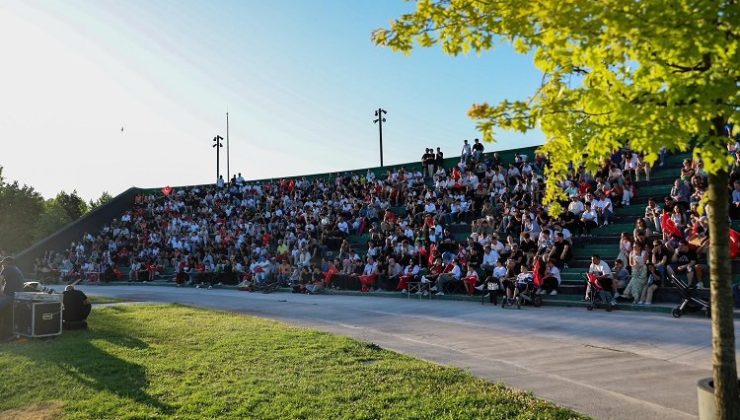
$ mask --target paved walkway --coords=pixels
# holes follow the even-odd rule
[[[577,308],[524,308],[520,310],[453,301],[427,301],[349,296],[314,296],[277,293],[266,295],[227,290],[159,287],[121,286],[82,286],[85,293],[147,301],[172,302],[232,311],[281,320],[375,343],[385,348],[446,365],[457,366],[488,380],[531,391],[538,396],[600,419],[648,418],[653,419],[680,419],[697,418],[696,380],[711,375],[711,340],[709,320],[697,317],[674,319],[669,315],[627,312],[588,311]],[[740,338],[740,328],[736,328],[736,335]]]

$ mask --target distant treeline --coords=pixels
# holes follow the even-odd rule
[[[111,195],[107,192],[103,192],[97,200],[84,201],[74,189],[70,194],[64,191],[59,192],[55,197],[45,200],[32,186],[20,185],[17,180],[11,183],[7,182],[3,176],[3,167],[0,165],[0,255],[16,253],[51,234],[67,224],[78,219],[88,212],[106,203],[112,199]]]

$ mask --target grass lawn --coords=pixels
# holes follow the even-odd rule
[[[106,304],[113,303],[128,302],[131,300],[127,299],[119,298],[104,296],[100,296],[88,295],[88,297],[89,301],[93,304]]]
[[[173,305],[131,305],[94,309],[89,321],[90,330],[66,332],[55,339],[18,341],[0,345],[0,418],[40,418],[44,416],[74,418],[146,418],[365,419],[483,419],[579,418],[576,413],[512,390],[477,379],[462,370],[440,366],[381,349],[374,345],[264,319]]]

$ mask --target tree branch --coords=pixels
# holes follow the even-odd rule
[[[669,67],[674,69],[674,73],[702,72],[708,71],[711,67],[712,63],[711,56],[708,52],[702,55],[702,61],[694,66],[686,66],[668,62],[657,57],[657,54],[653,54],[654,58],[659,61],[663,64]]]

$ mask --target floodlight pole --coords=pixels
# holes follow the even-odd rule
[[[223,146],[221,142],[224,138],[219,135],[218,135],[213,138],[214,145],[213,143],[212,148],[216,148],[217,164],[217,168],[216,166],[217,171],[216,182],[218,182],[220,174],[220,150]]]
[[[230,113],[226,112],[226,130],[227,138],[226,136],[227,144],[226,146],[227,150],[227,183],[231,179],[230,174],[230,157],[229,136],[229,114]]]
[[[372,122],[378,123],[379,129],[379,134],[380,156],[380,167],[384,167],[383,160],[383,153],[382,130],[382,126],[386,119],[382,116],[387,113],[387,111],[379,107],[375,112],[375,116],[378,117]]]

